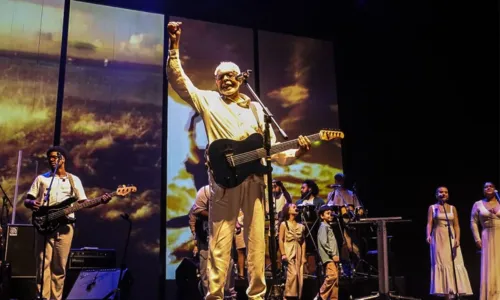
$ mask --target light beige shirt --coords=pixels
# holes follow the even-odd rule
[[[243,140],[253,133],[264,131],[264,115],[262,106],[254,101],[259,121],[258,123],[251,109],[243,107],[233,102],[225,102],[218,92],[198,89],[183,71],[179,57],[179,50],[170,50],[167,65],[168,80],[174,90],[178,93],[180,97],[196,110],[200,114],[203,119],[209,143],[219,139]],[[281,165],[289,165],[295,161],[295,153],[297,149],[292,149],[272,155],[272,160]],[[276,144],[276,137],[274,132],[271,127],[270,133],[272,145]]]
[[[71,189],[71,185],[67,176],[61,177],[56,175],[52,184],[49,199],[48,205],[54,205],[63,201],[75,195]],[[36,177],[29,190],[28,194],[34,197],[38,201],[43,201],[45,198],[52,179],[52,175],[51,172],[47,172]],[[74,183],[74,188],[78,190],[79,200],[83,200],[87,199],[81,180],[76,176],[72,174],[73,179]],[[74,218],[74,213],[67,215],[70,217]],[[42,205],[46,205],[44,202]]]
[[[328,200],[327,204],[329,205],[338,206],[344,206],[345,204],[352,205],[356,208],[361,207],[361,205],[357,197],[351,190],[343,189],[338,189],[334,191],[333,191],[328,194]]]

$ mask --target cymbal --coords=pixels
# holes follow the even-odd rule
[[[339,188],[343,186],[339,184],[338,184],[331,184],[326,186],[329,188]]]

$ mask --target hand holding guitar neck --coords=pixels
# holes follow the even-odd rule
[[[82,201],[78,201],[74,198],[69,198],[64,201],[52,206],[41,206],[38,210],[33,212],[32,223],[37,231],[42,234],[48,234],[52,233],[62,225],[72,223],[76,220],[72,218],[68,217],[68,215],[84,208],[88,208],[107,203],[110,201],[113,196],[125,196],[138,190],[135,186],[127,186],[123,185],[118,187],[116,191],[112,193],[107,193],[99,197]]]
[[[266,166],[262,165],[260,159],[266,157],[266,150],[262,146],[264,143],[262,134],[254,133],[244,140],[240,141],[225,139],[216,140],[210,144],[207,150],[208,160],[213,177],[216,183],[220,186],[226,188],[232,188],[241,184],[246,178],[252,174],[266,174],[267,170]],[[271,155],[299,147],[308,147],[313,141],[330,141],[336,139],[344,139],[344,132],[336,130],[321,130],[319,133],[273,145],[270,150]]]

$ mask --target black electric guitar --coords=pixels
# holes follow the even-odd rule
[[[238,141],[227,139],[220,139],[211,143],[207,151],[208,161],[215,182],[220,186],[224,188],[232,188],[241,184],[246,178],[252,174],[266,174],[266,167],[261,162],[261,158],[266,157],[266,150],[263,148],[264,142],[263,136],[258,133],[254,133],[244,140]],[[327,141],[344,138],[344,132],[336,130],[321,130],[319,133],[307,136],[311,142],[322,140]],[[299,147],[298,139],[293,140],[273,145],[270,150],[271,155],[277,153],[287,150]]]
[[[33,212],[32,217],[32,223],[37,231],[41,234],[50,234],[56,231],[61,226],[67,224],[74,223],[76,219],[68,217],[68,215],[81,209],[96,205],[105,203],[101,196],[96,198],[87,200],[80,203],[74,203],[78,200],[73,197],[67,199],[55,205],[47,206],[41,206],[38,210]],[[118,195],[119,196],[124,196],[137,190],[136,186],[119,186],[116,191],[110,194],[112,196]]]

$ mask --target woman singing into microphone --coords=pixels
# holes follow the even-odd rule
[[[474,239],[478,247],[482,250],[481,255],[481,273],[480,300],[500,299],[500,256],[498,251],[500,250],[500,206],[497,192],[494,185],[490,182],[486,182],[483,187],[483,193],[485,198],[474,203],[471,215],[471,227]],[[481,232],[478,228],[481,227]]]
[[[296,204],[286,203],[282,211],[282,220],[279,230],[279,247],[282,254],[282,259],[286,266],[286,279],[284,295],[284,299],[302,299],[303,275],[303,271],[306,260],[305,235],[305,226],[295,221],[296,220],[298,213]]]
[[[449,198],[448,189],[442,186],[437,188],[435,196],[438,202],[430,206],[428,210],[427,235],[427,242],[431,245],[430,249],[431,259],[431,277],[430,294],[443,297],[448,300],[457,294],[457,286],[459,295],[472,295],[472,291],[467,271],[464,264],[460,246],[460,229],[457,211],[455,207],[447,203]],[[451,232],[451,248],[450,245],[450,232],[448,226],[450,226]],[[452,269],[454,264],[455,270]]]

